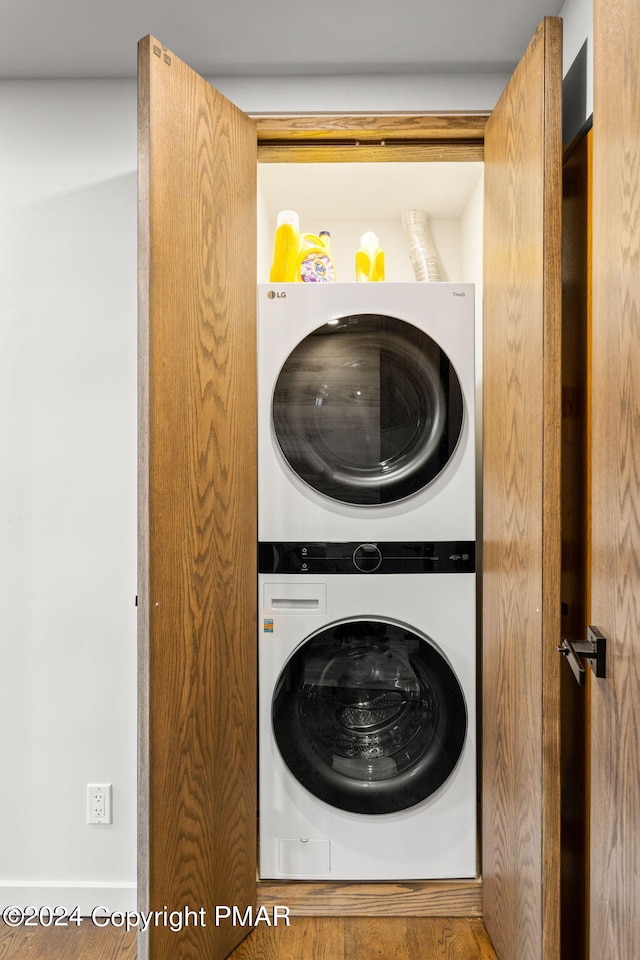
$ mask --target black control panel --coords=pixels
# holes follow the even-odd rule
[[[475,541],[387,542],[371,542],[263,542],[259,544],[259,572],[270,574],[348,574],[475,573]]]

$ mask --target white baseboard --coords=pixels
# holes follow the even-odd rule
[[[67,882],[45,881],[40,882],[26,881],[0,881],[0,912],[9,906],[15,906],[21,909],[31,906],[38,910],[43,907],[63,907],[69,914],[77,907],[80,916],[90,916],[95,908],[102,907],[101,915],[122,911],[136,911],[137,895],[137,887],[135,883],[118,882]]]

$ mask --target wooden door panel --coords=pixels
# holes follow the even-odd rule
[[[560,440],[561,406],[560,353],[561,279],[561,21],[548,17],[539,27],[485,128],[483,507],[483,894],[485,923],[500,960],[557,960],[559,953],[559,659],[556,648],[560,634]]]
[[[636,960],[640,955],[640,371],[640,69],[640,7],[636,0],[596,0],[594,31],[595,75],[593,139],[593,227],[592,542],[591,621],[607,635],[607,678],[591,681],[591,923],[590,954],[593,960]]]
[[[140,949],[154,960],[200,957],[215,960],[226,956],[246,933],[246,928],[213,924],[214,904],[245,906],[255,902],[256,850],[256,677],[255,665],[256,501],[256,373],[255,364],[256,136],[254,123],[150,36],[141,41],[139,52],[140,220],[140,644],[140,909],[207,909],[207,927],[190,925],[175,933],[163,926],[152,926]]]

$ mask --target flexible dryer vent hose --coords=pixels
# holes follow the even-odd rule
[[[411,262],[418,281],[430,282],[441,280],[441,270],[440,261],[430,233],[426,212],[410,208],[402,213],[402,224]]]

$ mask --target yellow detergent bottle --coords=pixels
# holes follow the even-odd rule
[[[295,277],[303,282],[334,282],[336,278],[335,267],[332,256],[329,231],[321,231],[319,235],[304,234],[300,249],[298,275]]]
[[[301,243],[299,221],[298,215],[295,211],[283,210],[278,213],[277,224],[275,235],[273,260],[269,278],[270,282],[291,282],[300,278],[295,275],[299,268],[299,260]]]
[[[355,262],[356,272],[356,280],[360,282],[384,281],[384,252],[380,247],[377,235],[372,232],[368,232],[361,236],[361,245],[356,254]]]

